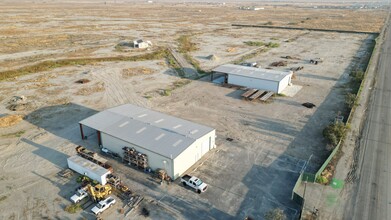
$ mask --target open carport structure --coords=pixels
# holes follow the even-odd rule
[[[276,93],[281,93],[287,86],[291,84],[291,79],[293,74],[291,71],[287,72],[265,69],[258,68],[254,67],[249,67],[240,65],[226,64],[213,69],[214,74],[224,74],[225,79],[224,82],[229,84],[242,86],[245,87],[262,90],[269,91]]]
[[[174,179],[178,178],[181,175],[211,149],[215,147],[215,129],[202,125],[178,118],[144,108],[129,104],[125,104],[98,113],[79,122],[82,137],[84,137],[83,127],[86,126],[97,131],[99,145],[106,148],[124,158],[124,147],[133,148],[138,152],[147,155],[148,161],[148,166],[153,169],[161,168],[166,170],[169,176]]]

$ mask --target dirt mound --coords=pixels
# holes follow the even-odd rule
[[[208,58],[206,59],[210,60],[215,61],[219,59],[216,55],[213,54],[206,57]]]
[[[0,117],[0,125],[1,129],[3,127],[7,127],[12,126],[18,123],[23,120],[23,115],[6,115],[8,116]]]
[[[88,79],[82,79],[78,80],[74,83],[83,84],[90,82],[90,80]]]
[[[305,68],[302,66],[298,66],[300,67],[293,67],[289,69],[295,72],[299,71]]]
[[[226,52],[233,53],[231,52],[236,52],[237,50],[237,48],[235,47],[230,47],[226,49]]]
[[[105,84],[102,82],[98,82],[100,83],[95,83],[95,84],[88,87],[82,88],[78,90],[75,94],[76,95],[85,96],[90,95],[94,93],[101,92],[105,91]]]
[[[308,102],[304,103],[301,105],[307,108],[312,108],[316,107],[316,105],[312,103]]]
[[[269,65],[275,67],[287,66],[287,61],[276,61],[278,62],[274,62]]]
[[[6,108],[12,111],[23,111],[32,110],[34,107],[32,103],[14,103],[16,104],[11,104]]]
[[[301,58],[293,56],[292,56],[286,55],[288,56],[283,56],[280,58],[289,59],[300,60]]]

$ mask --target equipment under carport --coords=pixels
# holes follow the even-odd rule
[[[95,152],[87,150],[86,148],[79,145],[80,146],[76,147],[76,151],[78,155],[102,167],[111,171],[112,172],[113,170],[111,166],[107,162],[107,160],[101,157]]]
[[[243,98],[243,99],[251,101],[258,100],[265,102],[275,93],[273,92],[267,91],[255,89],[250,89],[241,95]]]

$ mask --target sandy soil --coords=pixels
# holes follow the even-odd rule
[[[239,219],[251,214],[259,220],[270,208],[281,207],[289,217],[297,216],[297,206],[289,200],[292,187],[305,160],[313,153],[312,165],[308,169],[316,169],[328,153],[321,132],[324,126],[333,119],[344,103],[345,86],[351,69],[363,56],[373,37],[368,35],[234,28],[229,25],[233,22],[250,21],[262,22],[272,20],[278,23],[287,22],[287,14],[292,8],[275,8],[273,12],[266,10],[262,14],[237,10],[236,6],[222,7],[218,5],[154,5],[140,4],[135,7],[127,4],[113,5],[99,5],[89,11],[90,4],[75,5],[33,4],[29,7],[2,3],[0,7],[5,11],[0,16],[0,66],[1,70],[12,69],[49,59],[143,54],[147,51],[132,50],[128,52],[117,51],[115,47],[120,41],[141,37],[152,41],[156,45],[176,45],[175,39],[180,35],[190,33],[200,49],[191,53],[192,57],[198,60],[202,68],[209,69],[222,63],[232,62],[255,48],[244,45],[244,41],[271,41],[280,43],[280,47],[270,49],[247,61],[257,61],[265,67],[287,55],[300,57],[300,60],[289,60],[287,67],[275,68],[283,71],[296,66],[303,66],[293,83],[304,87],[293,97],[276,97],[268,104],[246,102],[240,99],[241,90],[221,87],[208,82],[208,78],[194,81],[180,88],[173,87],[174,82],[183,81],[167,65],[165,60],[155,60],[131,62],[100,62],[92,65],[61,67],[0,82],[0,115],[25,115],[24,120],[12,126],[0,129],[0,219],[27,219],[58,218],[63,219],[94,218],[88,209],[74,215],[64,212],[64,207],[70,204],[69,199],[78,185],[74,179],[59,178],[57,173],[66,167],[66,157],[75,154],[74,147],[80,143],[97,152],[96,136],[92,135],[86,140],[81,140],[77,122],[101,110],[126,103],[131,103],[150,108],[217,128],[217,150],[209,153],[188,172],[201,177],[211,185],[208,193],[200,196],[174,183],[169,186],[162,186],[150,180],[150,176],[112,161],[116,172],[137,192],[143,194],[146,198],[142,205],[151,210],[151,219],[189,219],[202,216],[206,219]],[[358,14],[367,16],[366,24],[375,30],[383,16],[382,12],[334,10],[327,13],[345,13],[341,28],[351,26],[349,22]],[[119,204],[102,216],[106,219],[116,219],[124,217],[118,211],[123,204]],[[308,14],[293,14],[297,20],[309,16],[323,17],[323,12],[294,8]],[[308,59],[320,56],[325,61],[317,66],[308,63]],[[300,104],[308,101],[315,103],[318,107],[314,109],[306,109]],[[138,68],[141,72],[126,76],[125,71]],[[220,60],[211,61],[204,58],[214,53]],[[170,96],[161,96],[163,89],[172,89]],[[91,80],[85,84],[74,83],[81,79]],[[10,105],[18,105],[18,111],[10,111]],[[141,219],[138,209],[131,217]],[[21,101],[14,101],[15,96],[27,98]],[[148,74],[143,74],[142,68],[149,68]],[[226,142],[227,137],[233,138],[234,142]]]

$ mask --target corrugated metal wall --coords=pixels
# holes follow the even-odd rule
[[[168,174],[172,179],[173,177],[173,163],[171,159],[152,152],[140,147],[121,140],[104,133],[101,133],[102,143],[103,146],[113,152],[118,153],[122,158],[123,156],[123,147],[134,147],[138,152],[146,154],[148,157],[148,161],[149,167],[150,167],[154,170],[158,169],[159,168],[163,169],[165,168]],[[164,166],[164,161],[166,161],[166,163]]]
[[[278,82],[269,81],[255,78],[246,77],[235,75],[228,75],[228,83],[231,84],[238,85],[250,88],[258,89],[262,90],[271,91],[277,93],[278,91]]]

